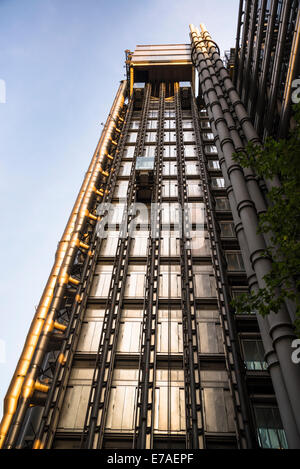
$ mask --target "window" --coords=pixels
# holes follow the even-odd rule
[[[234,224],[233,222],[220,222],[221,236],[224,237],[235,237]]]
[[[194,125],[193,127],[193,122],[189,120],[183,120],[182,123],[183,129],[193,129]]]
[[[168,159],[169,158],[175,158],[176,156],[176,146],[174,145],[165,145],[164,148],[164,155],[163,153],[164,158]]]
[[[148,116],[151,118],[158,118],[158,110],[149,110],[149,112]]]
[[[147,123],[147,129],[157,129],[157,121],[155,120],[149,120]]]
[[[214,138],[213,133],[209,132],[203,132],[202,135],[203,139],[208,140],[213,140]]]
[[[218,160],[208,160],[208,168],[214,170],[220,170],[220,165]]]
[[[201,120],[200,123],[201,129],[210,129],[210,122],[207,120]]]
[[[167,129],[175,129],[176,127],[176,122],[175,120],[171,120],[169,119],[164,121],[164,128]]]
[[[176,133],[172,132],[165,132],[164,135],[164,141],[167,142],[176,142]]]
[[[156,146],[152,145],[147,145],[146,147],[145,145],[144,153],[143,151],[145,157],[155,157],[156,151]]]
[[[215,145],[205,145],[205,147],[204,148],[206,153],[209,154],[217,154],[217,149]]]
[[[228,252],[228,250],[225,254],[225,255],[227,262],[228,267],[228,271],[243,271],[245,270],[243,262],[241,253],[237,251],[235,253],[234,251]]]
[[[128,134],[128,140],[126,141],[131,142],[136,142],[137,137],[137,133],[136,132],[132,132]]]
[[[259,444],[262,448],[279,449],[287,449],[288,447],[285,434],[281,420],[278,408],[274,406],[265,407],[256,405],[254,408],[257,429],[257,433]]]
[[[225,211],[226,211],[230,210],[230,206],[228,198],[224,197],[217,197],[219,198],[215,198],[216,206],[216,210]]]
[[[155,132],[147,132],[145,136],[145,141],[148,142],[156,142],[157,137],[157,133]]]
[[[247,288],[239,287],[241,288],[236,287],[236,288],[231,290],[233,291],[231,292],[233,300],[238,299],[241,295],[248,294],[249,292]],[[254,311],[250,311],[252,312],[239,312],[239,314],[251,314],[255,315],[257,313]]]
[[[131,123],[130,128],[133,129],[138,129],[139,127],[140,121],[136,120],[133,120]]]
[[[133,158],[134,154],[135,147],[133,146],[127,146],[129,147],[125,147],[123,154],[123,158]]]
[[[197,156],[197,152],[195,147],[192,145],[184,145],[184,152],[186,157],[193,157]]]
[[[183,140],[186,142],[191,141],[189,142],[195,141],[195,133],[193,132],[188,131],[184,131],[183,134]]]
[[[165,109],[165,117],[174,118],[175,118],[175,110]]]
[[[212,177],[211,179],[211,183],[213,188],[225,188],[225,183],[224,178],[218,177],[220,178]]]
[[[267,365],[264,359],[264,350],[262,341],[258,339],[257,340],[251,339],[243,339],[242,342],[242,346],[245,365],[248,370],[258,371],[262,371],[267,369]]]

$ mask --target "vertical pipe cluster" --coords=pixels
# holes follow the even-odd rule
[[[59,245],[55,258],[55,262],[30,328],[22,353],[5,399],[4,412],[0,430],[0,448],[2,447],[18,406],[19,398],[22,394],[21,413],[16,420],[14,435],[20,427],[21,417],[25,411],[34,388],[36,375],[39,366],[44,355],[44,349],[43,345],[46,341],[49,332],[51,332],[57,307],[62,299],[66,284],[76,282],[69,274],[69,270],[80,243],[79,235],[86,219],[93,216],[89,211],[90,203],[97,190],[95,184],[100,175],[109,175],[103,169],[106,159],[110,157],[108,152],[110,147],[115,142],[112,138],[116,128],[116,120],[123,106],[126,89],[126,81],[122,81],[120,85],[109,115],[91,161]],[[36,363],[31,366],[34,356]]]
[[[228,109],[231,105],[247,140],[257,143],[259,139],[254,129],[242,103],[220,58],[217,45],[211,39],[204,25],[201,25],[201,32],[191,24],[192,59],[199,73],[201,90],[209,113],[216,142],[219,151],[221,167],[224,178],[230,188],[229,199],[232,211],[236,214],[235,219],[237,233],[242,233],[237,237],[243,242],[241,246],[246,262],[253,271],[257,280],[258,287],[265,288],[264,276],[271,270],[271,261],[264,256],[266,245],[265,239],[257,232],[258,226],[258,210],[253,197],[253,191],[250,191],[243,170],[233,159],[233,155],[236,151],[234,140],[234,127],[230,121],[230,114]],[[292,362],[291,357],[292,352],[291,343],[294,338],[294,330],[287,310],[283,306],[277,314],[271,313],[267,319],[258,318],[264,344],[267,354],[266,358],[270,371],[283,422],[290,447],[299,447],[300,421],[300,402],[298,398],[300,387],[300,368]],[[273,365],[278,359],[282,380],[276,367],[276,373],[272,372]],[[227,90],[228,102],[223,94],[222,85]],[[257,185],[254,192],[259,193],[259,189]]]

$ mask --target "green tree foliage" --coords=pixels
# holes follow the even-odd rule
[[[246,153],[235,154],[234,159],[243,167],[251,167],[260,178],[272,180],[275,176],[279,176],[281,183],[280,187],[273,187],[267,194],[269,203],[267,211],[259,216],[259,232],[267,234],[271,242],[271,246],[265,251],[264,255],[269,257],[273,260],[271,271],[265,277],[265,288],[261,288],[256,294],[243,295],[233,302],[237,312],[248,312],[255,311],[264,316],[272,312],[277,312],[287,298],[295,303],[296,313],[295,325],[297,334],[300,338],[300,105],[296,105],[295,110],[296,127],[287,139],[277,141],[271,138],[266,141],[264,147],[248,144]]]

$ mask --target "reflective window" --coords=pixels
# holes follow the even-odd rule
[[[202,133],[202,138],[206,140],[213,140],[214,138],[213,133],[205,132]]]
[[[243,271],[245,270],[241,253],[237,251],[226,251],[225,255],[227,262],[228,267],[228,271]]]
[[[150,129],[157,129],[157,125],[158,121],[154,120],[149,120],[147,123],[147,128]]]
[[[137,132],[131,132],[128,135],[128,137],[127,141],[130,142],[136,142],[137,136]]]
[[[159,113],[158,110],[154,110],[150,109],[148,115],[149,117],[154,118],[158,118]]]
[[[139,127],[140,121],[136,120],[136,121],[133,120],[130,125],[130,128],[133,129],[138,129]]]
[[[185,142],[190,141],[195,141],[195,134],[194,132],[184,131],[183,134],[183,139]]]
[[[218,170],[220,169],[220,165],[219,160],[208,160],[208,165],[209,169]]]
[[[194,128],[193,123],[192,121],[188,120],[183,120],[182,123],[183,129],[192,129]]]
[[[167,129],[175,129],[176,127],[176,121],[171,119],[169,119],[164,121],[164,128]]]
[[[199,173],[199,168],[198,164],[193,162],[187,161],[186,164],[186,174],[189,175],[198,175]]]
[[[240,288],[242,287],[238,288],[232,289],[231,295],[232,295],[233,300],[238,300],[238,298],[242,295],[247,294],[249,293],[247,288]],[[242,311],[237,314],[251,314],[255,315],[256,313],[255,311],[247,312],[242,312]],[[236,311],[235,311],[236,313],[238,312]]]
[[[175,116],[175,110],[171,110],[165,109],[165,114],[164,112],[165,117],[174,118]]]
[[[217,154],[217,149],[215,145],[205,145],[204,149],[206,153],[211,154]]]
[[[153,156],[153,158],[156,154],[156,146],[154,145],[147,145],[146,147],[145,145],[144,152],[143,151],[144,155],[144,156],[148,157]]]
[[[262,371],[267,369],[267,365],[264,359],[264,351],[263,344],[261,340],[253,340],[243,339],[242,342],[243,353],[245,365],[248,370],[258,371]]]
[[[147,132],[145,136],[145,141],[148,142],[156,142],[157,137],[157,133],[155,132]]]
[[[195,147],[192,145],[184,145],[184,150],[186,158],[187,157],[192,157],[197,156],[197,151],[196,147]]]
[[[256,405],[254,408],[259,445],[263,448],[278,449],[287,449],[288,447],[285,434],[281,420],[278,408],[274,406],[266,407]]]
[[[234,223],[232,222],[220,222],[221,236],[224,237],[235,237]]]
[[[176,142],[176,133],[174,132],[165,132],[164,134],[164,138],[165,142]]]
[[[220,177],[218,178],[214,177],[212,178],[211,179],[211,183],[213,188],[225,188],[225,183],[224,178]]]
[[[217,197],[219,198],[215,198],[216,206],[216,210],[225,211],[230,210],[230,206],[229,201],[227,197]]]
[[[166,176],[175,175],[177,174],[177,166],[176,162],[170,161],[169,162],[165,162],[163,165],[163,175],[168,175]]]
[[[164,155],[163,153],[164,158],[172,158],[176,157],[176,146],[174,145],[165,145],[164,148]]]
[[[204,129],[210,129],[210,122],[207,120],[201,120],[200,123],[201,128]]]
[[[128,146],[124,148],[123,157],[126,158],[133,158],[134,154],[135,147],[133,146]]]

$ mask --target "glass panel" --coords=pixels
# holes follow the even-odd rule
[[[197,156],[197,152],[196,148],[192,145],[184,145],[184,150],[186,158],[187,157],[192,157]]]
[[[212,184],[213,187],[218,188],[225,188],[225,183],[224,178],[211,178]]]
[[[231,222],[220,222],[221,234],[222,237],[235,237],[234,228],[234,224]]]
[[[164,134],[164,138],[165,142],[176,142],[176,134],[173,132],[165,132]]]
[[[133,146],[127,146],[129,147],[125,147],[123,154],[123,157],[126,158],[133,158],[134,154],[135,147]]]
[[[145,141],[148,142],[156,142],[157,137],[157,133],[155,132],[147,132],[145,136]]]
[[[146,145],[143,152],[143,156],[151,156],[155,157],[156,153],[156,146],[154,145]]]
[[[242,271],[244,270],[244,266],[241,254],[240,252],[226,252],[225,255],[227,262],[229,271]]]
[[[213,133],[203,132],[202,135],[203,139],[209,140],[213,140],[214,138]]]
[[[281,420],[278,408],[276,407],[267,407],[255,406],[254,409],[256,421],[258,438],[260,446],[263,448],[280,449],[287,449],[288,447],[285,434]]]
[[[152,118],[158,118],[158,110],[149,110],[149,112],[148,116]]]
[[[226,197],[215,198],[216,206],[216,210],[230,210],[230,206],[229,201]]]
[[[183,139],[185,142],[190,141],[195,141],[195,136],[194,132],[184,131],[183,134]]]
[[[258,340],[243,340],[242,343],[245,363],[247,370],[251,370],[260,371],[267,369],[267,365],[264,359],[264,351],[262,341]]]
[[[193,129],[194,125],[193,127],[193,122],[189,120],[183,120],[182,123],[183,129]]]
[[[155,120],[149,120],[147,123],[147,128],[150,129],[157,129],[157,121]]]
[[[135,120],[137,121],[132,121],[130,127],[132,129],[138,129],[139,127],[140,121],[139,121]]]
[[[174,145],[165,145],[164,148],[164,158],[175,158],[176,156],[176,146]]]
[[[217,154],[217,149],[215,145],[205,145],[205,152],[211,154]]]
[[[201,120],[200,123],[201,128],[204,129],[210,129],[210,122],[207,120]]]
[[[131,142],[136,142],[137,137],[137,133],[136,132],[132,132],[128,134],[128,140],[126,141]]]
[[[176,127],[176,121],[174,120],[169,119],[164,121],[164,128],[167,129],[175,129]]]
[[[136,169],[139,170],[153,170],[154,168],[154,162],[155,158],[151,156],[147,157],[137,157],[136,162]]]
[[[220,165],[218,160],[208,160],[208,165],[209,169],[213,169],[218,170],[220,169]]]

